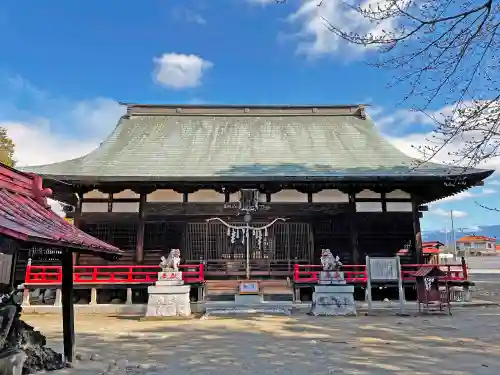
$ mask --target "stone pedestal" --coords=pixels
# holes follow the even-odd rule
[[[0,353],[0,375],[22,375],[22,371],[24,363],[27,357],[24,351],[20,350],[14,350],[4,353]]]
[[[190,300],[190,285],[184,285],[182,278],[182,272],[158,272],[158,280],[155,285],[148,288],[149,295],[147,308],[146,317],[171,317],[180,316],[187,317],[191,315]]]
[[[331,271],[332,272],[322,271],[320,274],[319,284],[314,287],[313,300],[310,314],[316,316],[357,316],[355,301],[354,300],[354,286],[350,285],[346,285],[343,272]]]
[[[235,304],[238,305],[242,306],[255,305],[260,304],[264,302],[263,295],[261,294],[236,294],[235,297]]]

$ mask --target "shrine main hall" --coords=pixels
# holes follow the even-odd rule
[[[78,228],[123,250],[125,254],[114,265],[157,265],[160,257],[174,248],[180,249],[183,264],[204,264],[204,279],[251,278],[282,279],[292,277],[294,264],[319,264],[321,249],[328,248],[346,264],[363,264],[366,256],[392,256],[407,248],[406,262],[423,263],[420,229],[420,219],[426,210],[426,204],[480,184],[494,171],[453,167],[428,162],[423,164],[403,153],[382,137],[362,105],[326,105],[290,106],[246,105],[152,105],[128,104],[126,114],[121,117],[112,133],[93,151],[82,157],[58,163],[22,168],[43,176],[45,186],[54,190],[54,198],[70,206],[67,214]],[[246,251],[243,238],[214,217],[236,227],[244,225],[244,216],[240,211],[241,199],[245,195],[258,201],[251,218],[253,226],[262,228],[279,217],[275,224],[249,234],[250,250]],[[83,253],[76,261],[77,265],[105,265],[106,261]]]

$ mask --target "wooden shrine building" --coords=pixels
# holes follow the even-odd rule
[[[74,329],[73,254],[83,253],[109,260],[115,260],[121,256],[122,252],[117,248],[87,234],[67,222],[51,210],[46,198],[52,195],[51,189],[44,188],[42,178],[34,174],[23,173],[0,163],[0,253],[2,257],[1,268],[2,276],[8,275],[10,280],[2,280],[2,284],[10,284],[11,288],[16,288],[18,284],[15,279],[10,277],[12,272],[7,268],[16,266],[17,260],[29,251],[35,251],[49,255],[61,268],[60,279],[61,291],[64,356],[67,361],[72,362],[74,357],[75,336]],[[8,306],[4,306],[1,318],[3,329],[9,329],[10,324],[5,313]],[[23,293],[30,292],[25,287]]]
[[[422,263],[422,251],[419,220],[427,202],[450,196],[480,183],[494,171],[453,167],[430,163],[420,165],[382,138],[362,105],[318,106],[143,105],[130,104],[111,135],[94,151],[82,157],[54,164],[23,168],[42,176],[58,200],[74,207],[68,214],[82,230],[125,251],[120,264],[157,265],[161,256],[173,248],[180,248],[183,263],[205,263],[205,278],[240,277],[246,275],[239,262],[247,256],[241,241],[221,222],[207,219],[217,217],[233,225],[242,225],[244,216],[238,213],[239,194],[243,188],[258,192],[259,208],[252,216],[252,223],[263,226],[278,217],[287,218],[269,227],[265,234],[253,236],[249,255],[251,277],[264,274],[273,278],[291,277],[294,264],[318,264],[322,248],[328,248],[346,264],[364,264],[364,256],[393,256],[402,248],[408,249],[408,262]],[[77,261],[81,265],[103,264],[102,260],[91,255],[81,255]]]

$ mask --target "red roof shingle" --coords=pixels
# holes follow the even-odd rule
[[[43,189],[41,177],[33,174],[25,174],[8,167],[0,163],[0,233],[20,240],[49,245],[109,254],[119,255],[123,252],[115,247],[91,236],[72,225],[51,210],[46,198],[53,193],[50,189]]]

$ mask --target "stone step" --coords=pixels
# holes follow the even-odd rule
[[[207,280],[205,284],[205,291],[206,296],[225,295],[232,295],[239,292],[239,288],[240,280]],[[260,291],[262,294],[273,295],[293,295],[293,288],[291,283],[286,280],[251,280],[259,282]]]
[[[235,316],[258,315],[286,316],[290,316],[292,312],[292,306],[281,305],[261,303],[257,305],[222,305],[218,306],[206,307],[205,311],[204,318],[207,318],[211,316]]]

